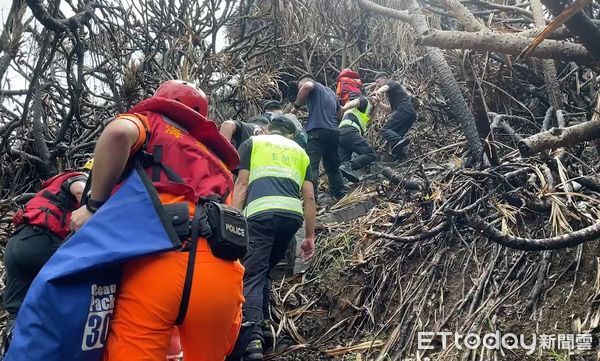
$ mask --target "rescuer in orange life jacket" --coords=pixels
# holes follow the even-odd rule
[[[93,160],[89,160],[84,166],[82,172],[72,171],[61,173],[43,182],[41,190],[26,204],[25,209],[17,212],[13,218],[13,222],[16,229],[7,242],[4,255],[4,262],[6,269],[6,285],[3,298],[4,307],[9,314],[5,335],[10,333],[20,307],[32,282],[43,266],[63,242],[70,232],[71,211],[79,208],[88,176],[86,172],[90,171],[93,165]]]
[[[241,322],[243,268],[240,262],[218,258],[211,249],[206,239],[199,236],[196,253],[174,251],[133,259],[126,264],[104,353],[104,361],[134,360],[139,361],[165,360],[174,327],[177,323],[186,360],[203,361],[222,361],[234,346]],[[137,104],[126,114],[119,115],[110,121],[100,136],[95,151],[95,170],[92,176],[91,194],[86,205],[74,212],[71,221],[73,230],[79,229],[110,196],[122,175],[136,155],[152,153],[152,164],[145,171],[157,191],[163,207],[183,202],[189,206],[189,216],[194,217],[197,202],[202,198],[217,195],[225,200],[234,187],[231,171],[240,163],[238,153],[219,133],[215,124],[207,119],[208,100],[204,92],[189,82],[171,80],[162,84],[152,97]],[[190,290],[185,318],[180,319],[180,309],[187,290]],[[193,279],[188,283],[187,270],[192,253],[195,257]],[[130,234],[140,233],[140,237],[131,242],[144,242],[142,229],[125,229]]]

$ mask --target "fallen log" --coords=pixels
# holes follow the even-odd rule
[[[593,120],[587,122],[568,127],[562,128],[554,127],[547,131],[536,134],[521,140],[518,145],[521,155],[526,156],[531,156],[543,150],[572,146],[581,142],[593,140],[600,137],[600,120]]]
[[[586,176],[580,175],[572,171],[567,169],[568,174],[571,178],[572,180],[593,191],[600,192],[600,180],[592,176]]]
[[[467,217],[468,224],[474,229],[478,231],[488,239],[492,241],[507,247],[521,250],[530,251],[556,250],[575,246],[588,241],[593,241],[600,237],[600,222],[582,229],[568,234],[547,238],[534,239],[528,238],[524,238],[505,234],[479,217],[476,216],[472,217]]]
[[[398,185],[408,190],[415,190],[420,191],[425,189],[424,184],[421,182],[403,177],[388,167],[384,167],[382,171],[383,175],[394,184]]]
[[[470,32],[460,31],[446,31],[430,29],[422,35],[421,39],[416,42],[421,45],[432,46],[445,49],[471,49],[481,51],[489,51],[514,55],[518,56],[524,48],[529,45],[530,39],[520,36],[505,33],[501,33],[490,31]],[[570,60],[582,64],[590,64],[594,62],[593,57],[583,45],[579,44],[553,40],[544,40],[536,49],[532,51],[531,56],[539,58]]]
[[[502,115],[496,115],[490,126],[492,130],[492,131],[496,129],[503,129],[505,133],[507,133],[514,141],[518,142],[522,141],[522,138],[520,134],[518,134],[504,119],[508,116]]]
[[[528,18],[534,18],[531,12],[523,8],[516,6],[497,4],[492,2],[488,2],[481,0],[462,0],[461,2],[465,4],[469,3],[481,6],[485,8],[497,9],[506,12],[514,12],[524,16]],[[522,6],[525,3],[521,3]]]

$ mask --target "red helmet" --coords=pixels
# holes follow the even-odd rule
[[[338,80],[342,77],[346,77],[356,79],[360,79],[360,75],[356,72],[349,68],[346,68],[342,70],[338,76]]]
[[[153,97],[159,97],[177,101],[191,108],[206,118],[208,113],[208,99],[206,95],[202,90],[198,88],[192,83],[180,80],[168,80],[159,86],[159,87],[154,94]]]

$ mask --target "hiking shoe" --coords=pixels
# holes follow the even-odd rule
[[[263,350],[262,341],[260,340],[254,340],[250,342],[246,348],[244,357],[244,361],[262,361],[264,357],[263,356]]]
[[[343,176],[350,181],[354,183],[356,183],[360,181],[360,179],[355,172],[355,171],[352,170],[351,165],[349,162],[344,162],[344,163],[340,165],[339,169]]]
[[[410,142],[411,141],[407,138],[404,138],[402,139],[392,147],[391,152],[394,155],[396,155],[402,151],[404,147],[408,145]]]

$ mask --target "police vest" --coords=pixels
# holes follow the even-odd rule
[[[369,113],[371,112],[372,106],[369,101],[364,112],[362,112],[356,107],[349,110],[344,113],[343,119],[340,123],[339,127],[350,126],[355,127],[360,133],[362,136],[365,133],[370,119]]]
[[[305,179],[307,168],[309,164],[309,158],[305,151],[295,142],[280,135],[262,135],[252,137],[252,149],[250,161],[249,184],[245,215],[249,218],[265,212],[274,211],[303,215],[303,206],[301,198],[301,189]]]

